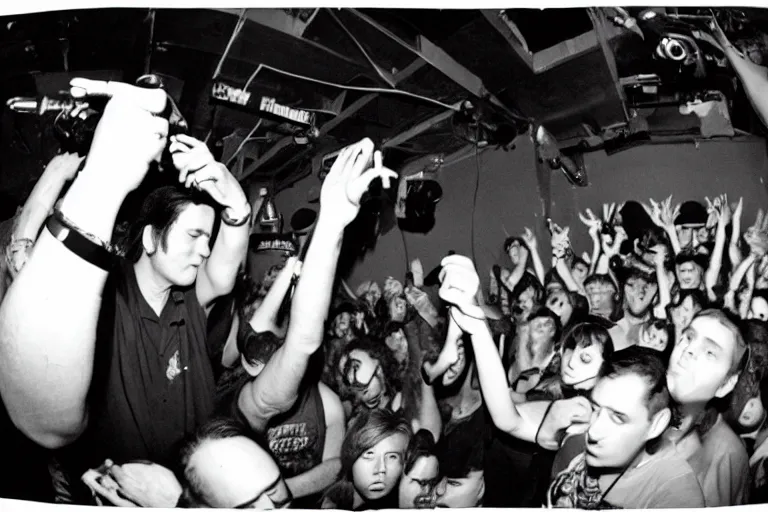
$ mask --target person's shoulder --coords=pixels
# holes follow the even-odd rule
[[[749,458],[745,445],[739,436],[734,432],[721,415],[709,431],[703,436],[702,443],[703,452],[718,458],[727,457],[743,466],[747,466]]]
[[[692,465],[683,456],[674,455],[665,457],[660,457],[648,466],[647,473],[651,479],[645,487],[652,490],[653,494],[652,501],[652,508],[692,508],[704,507],[706,502],[703,489]]]

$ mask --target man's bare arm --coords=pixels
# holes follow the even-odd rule
[[[300,384],[305,374],[310,358],[322,343],[324,327],[330,303],[333,284],[345,228],[358,215],[360,199],[373,179],[379,177],[388,180],[397,176],[394,172],[380,167],[366,171],[373,154],[373,144],[368,138],[343,150],[325,180],[321,194],[321,207],[314,234],[310,243],[297,285],[291,307],[289,326],[285,342],[275,353],[248,391],[240,395],[240,406],[249,408],[248,417],[254,429],[273,415],[286,410],[295,402]]]
[[[323,404],[326,426],[326,434],[324,446],[322,463],[306,472],[285,480],[295,499],[320,493],[337,481],[341,465],[340,457],[341,453],[341,447],[345,433],[345,416],[339,397],[323,383],[318,383]]]
[[[45,229],[37,241],[35,248],[22,272],[10,287],[0,309],[0,392],[13,423],[35,442],[49,448],[56,448],[69,444],[81,434],[87,423],[86,399],[92,376],[97,324],[107,272],[85,261],[64,247]],[[168,128],[167,121],[153,116],[141,107],[147,97],[161,112],[165,102],[165,92],[161,90],[144,90],[136,95],[131,88],[132,100],[119,95],[110,101],[98,126],[86,165],[62,202],[61,211],[75,226],[103,240],[110,240],[118,210],[127,194],[139,185],[147,171],[148,165],[163,149]]]

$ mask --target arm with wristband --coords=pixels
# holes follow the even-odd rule
[[[14,424],[31,439],[45,447],[58,448],[73,442],[86,427],[88,416],[86,402],[93,372],[97,322],[101,305],[101,296],[109,271],[88,261],[68,247],[67,241],[77,239],[81,246],[96,253],[105,248],[113,230],[118,211],[127,194],[141,183],[151,162],[159,158],[166,144],[168,121],[153,114],[163,112],[167,94],[161,90],[142,89],[125,84],[95,82],[75,78],[71,83],[74,92],[87,96],[93,86],[101,93],[112,96],[98,125],[85,166],[61,202],[59,224],[69,223],[56,235],[44,229],[23,271],[10,287],[0,308],[0,393]],[[92,241],[89,245],[80,238]]]

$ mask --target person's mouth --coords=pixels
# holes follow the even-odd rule
[[[366,400],[365,401],[366,406],[370,408],[374,408],[378,406],[380,401],[381,395],[382,394],[378,394],[374,397]]]
[[[368,487],[369,491],[374,492],[380,492],[384,491],[386,486],[385,486],[384,482],[378,481],[373,483]]]

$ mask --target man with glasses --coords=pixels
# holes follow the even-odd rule
[[[291,504],[293,497],[275,462],[267,450],[249,436],[248,432],[233,421],[223,419],[210,422],[204,426],[181,449],[181,481],[183,493],[178,505],[187,508],[199,508],[203,507],[239,509],[271,509],[288,508]]]

